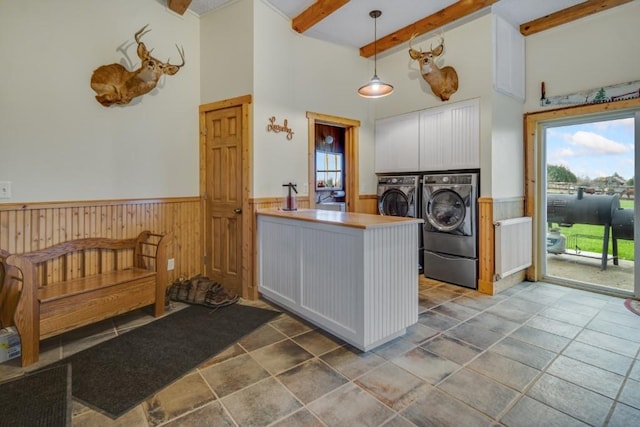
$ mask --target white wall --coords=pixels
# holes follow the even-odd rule
[[[12,181],[13,198],[0,200],[8,203],[23,202],[188,196],[198,195],[198,141],[197,106],[199,102],[200,60],[199,20],[189,13],[181,16],[167,10],[163,3],[156,0],[60,0],[0,1],[0,56],[4,59],[0,89],[0,180]],[[153,30],[142,38],[148,48],[154,48],[153,55],[162,60],[180,61],[175,44],[184,46],[187,64],[175,75],[163,78],[158,88],[126,106],[105,108],[96,101],[89,83],[93,70],[102,65],[124,61],[124,52],[136,66],[140,63],[135,52],[134,33],[146,24]],[[119,46],[127,47],[125,52],[117,50]]]
[[[526,45],[526,98],[525,111],[529,112],[545,109],[539,106],[541,82],[545,81],[547,97],[570,94],[609,85],[628,82],[640,79],[640,26],[637,21],[640,16],[640,2],[636,1],[530,36],[525,39]]]
[[[522,101],[494,91],[491,130],[491,160],[492,168],[480,178],[487,180],[487,174],[491,177],[490,196],[494,199],[524,196],[524,155],[523,132],[523,105]]]
[[[253,56],[253,6],[251,0],[241,0],[217,9],[202,16],[200,21],[201,51],[201,74],[200,91],[202,104],[245,95],[253,93],[253,75],[254,71]]]
[[[368,61],[360,57],[356,49],[339,46],[298,34],[291,29],[290,22],[261,0],[254,0],[254,105],[253,148],[254,164],[253,197],[280,197],[282,193],[282,184],[290,181],[297,183],[301,194],[308,194],[308,127],[306,115],[307,111],[342,117],[361,121],[360,138],[360,194],[376,194],[376,183],[373,167],[373,112],[372,101],[357,96],[356,89],[371,77],[368,73]],[[282,125],[285,119],[295,133],[292,140],[287,140],[284,133],[267,132],[268,118],[276,116],[276,123]]]

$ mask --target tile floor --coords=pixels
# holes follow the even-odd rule
[[[625,426],[640,425],[640,317],[625,309],[623,299],[540,283],[522,283],[497,296],[491,297],[458,287],[421,279],[419,293],[420,319],[404,336],[364,354],[286,312],[115,421],[74,401],[73,426],[385,426],[390,427],[441,426]],[[138,312],[45,342],[38,367],[151,320],[150,316]],[[0,364],[0,380],[23,373],[14,360]],[[243,303],[269,307],[265,301]]]

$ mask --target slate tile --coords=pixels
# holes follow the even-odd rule
[[[527,393],[528,396],[584,422],[589,424],[598,426],[603,425],[609,411],[613,404],[613,400],[595,392],[586,389],[557,377],[548,374],[544,374],[538,381],[537,380]]]
[[[621,402],[636,409],[640,410],[640,381],[636,381],[632,379],[627,379],[621,394],[619,398],[619,402]]]
[[[607,427],[628,427],[636,425],[640,419],[640,410],[628,406],[621,403],[617,403],[615,407],[612,415],[607,424]]]
[[[241,426],[254,427],[265,426],[286,416],[296,411],[303,405],[291,395],[284,386],[279,383],[273,378],[269,378],[262,381],[221,399],[221,403],[226,407],[233,419]]]
[[[543,330],[524,325],[512,333],[510,337],[515,338],[520,340],[557,353],[561,351],[570,341],[569,339],[558,335],[543,331]]]
[[[429,391],[425,396],[415,402],[400,414],[417,426],[487,426],[491,424],[491,420],[483,414],[475,410],[469,406],[435,388]]]
[[[363,352],[351,346],[345,346],[332,351],[321,356],[320,358],[329,365],[350,379],[354,379],[377,366],[385,362],[386,360],[373,352]]]
[[[163,425],[167,427],[184,427],[188,426],[211,427],[233,427],[236,425],[224,409],[220,403],[217,401],[200,408],[179,418],[177,418]]]
[[[313,355],[291,340],[286,340],[260,348],[250,353],[253,358],[262,366],[274,375],[279,373],[307,360],[313,358]]]
[[[276,377],[301,401],[306,404],[334,390],[349,381],[336,371],[330,368],[324,363],[314,358],[280,374]]]
[[[492,351],[524,364],[532,367],[536,369],[541,370],[551,362],[556,357],[556,353],[511,337],[507,337],[491,348]]]
[[[413,403],[416,399],[424,395],[431,386],[427,385],[424,381],[396,365],[392,363],[385,363],[355,380],[355,383],[389,407],[397,411],[402,409]]]
[[[585,427],[589,425],[553,408],[528,397],[524,396],[509,411],[500,421],[507,426],[547,427]]]
[[[201,371],[201,374],[217,395],[222,397],[237,391],[268,377],[269,373],[254,360],[250,355],[246,353],[240,356],[212,366]]]
[[[467,369],[463,369],[449,377],[436,387],[459,399],[483,413],[487,414],[495,419],[519,394],[515,391]]]
[[[482,352],[483,350],[472,345],[448,336],[442,335],[421,345],[422,348],[436,354],[446,358],[461,365],[468,362]]]
[[[204,379],[197,373],[192,373],[171,384],[144,402],[143,407],[147,415],[147,420],[151,426],[156,426],[181,415],[216,399]]]
[[[445,335],[451,337],[459,339],[482,349],[486,349],[504,337],[504,335],[476,326],[464,323],[450,330],[445,332]]]
[[[542,372],[538,370],[521,363],[513,360],[491,351],[487,351],[481,355],[468,365],[468,368],[487,376],[500,383],[508,386],[521,392]]]
[[[626,376],[633,359],[629,357],[577,341],[573,341],[562,353],[563,355],[582,362],[587,363],[620,375]]]
[[[546,372],[553,375],[578,385],[611,398],[615,399],[625,377],[591,365],[564,356],[560,356],[548,367]]]
[[[577,341],[588,344],[624,355],[630,357],[635,357],[640,347],[640,343],[630,341],[603,333],[585,329],[574,339]]]
[[[322,422],[329,426],[342,426],[347,427],[359,425],[364,426],[378,426],[393,416],[395,412],[387,407],[363,390],[352,383],[349,383],[344,386],[325,396],[309,404],[308,407]]]
[[[460,368],[458,364],[421,348],[416,348],[392,360],[392,362],[419,377],[431,384],[436,384],[444,379]]]

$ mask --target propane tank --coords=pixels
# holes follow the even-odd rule
[[[547,242],[547,252],[554,254],[563,254],[566,249],[566,236],[562,235],[559,229],[553,228],[548,231],[546,238]]]

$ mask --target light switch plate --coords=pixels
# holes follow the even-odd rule
[[[171,258],[167,260],[167,271],[171,271],[174,270],[175,266],[174,258]]]
[[[0,181],[0,198],[10,198],[12,197],[11,186],[11,182],[9,181]]]

